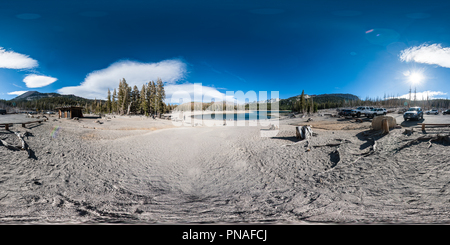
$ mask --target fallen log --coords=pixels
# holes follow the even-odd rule
[[[431,141],[444,141],[448,143],[450,143],[450,135],[442,135],[436,134],[438,135],[422,136],[412,140],[405,144],[401,146],[394,150],[394,153],[398,153],[401,150],[408,147],[412,146],[412,145],[421,141],[428,141],[429,144],[427,148],[431,147]]]
[[[316,147],[314,148],[321,147],[330,146],[328,147],[338,146],[342,144],[340,143],[328,143],[330,144],[320,145],[315,145],[310,147]]]
[[[23,135],[18,132],[14,132],[17,137],[18,137],[21,142],[22,145],[21,150],[27,150],[28,152],[28,146],[24,140],[23,137]]]
[[[28,153],[29,158],[33,157],[32,156],[32,152],[23,138],[26,135],[24,134],[20,134],[20,132],[14,132],[14,134],[18,137],[21,142],[21,146],[16,146],[9,144],[5,141],[0,139],[1,144],[8,148],[8,149],[13,150],[26,150]]]
[[[21,147],[17,146],[12,146],[14,145],[9,144],[5,141],[0,139],[1,144],[7,148],[11,150],[21,150]]]

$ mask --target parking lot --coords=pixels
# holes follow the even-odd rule
[[[398,124],[404,127],[415,127],[413,126],[421,127],[420,123],[441,124],[450,124],[450,115],[444,115],[440,114],[436,115],[428,115],[424,113],[423,117],[423,121],[422,119],[418,120],[417,121],[413,120],[404,121],[403,116],[403,114],[391,113],[386,115],[391,116],[392,116],[396,119],[397,123]]]

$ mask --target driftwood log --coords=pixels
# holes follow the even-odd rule
[[[0,139],[0,143],[7,148],[11,150],[21,150],[21,147],[17,146],[12,146],[14,145],[9,144],[5,141]]]
[[[444,134],[438,134],[434,135],[427,135],[419,137],[415,139],[411,140],[407,143],[399,147],[394,150],[394,153],[398,153],[399,151],[403,149],[419,143],[422,141],[427,141],[428,143],[428,147],[426,148],[430,148],[432,145],[432,141],[445,142],[448,144],[450,143],[450,135]]]
[[[18,137],[21,142],[21,146],[16,146],[9,144],[5,141],[0,139],[0,141],[3,145],[9,149],[14,150],[25,150],[28,152],[29,158],[30,158],[32,154],[30,149],[27,144],[23,138],[27,133],[23,134],[22,134],[19,132],[14,132],[14,134]]]

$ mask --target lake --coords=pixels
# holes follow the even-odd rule
[[[224,119],[245,120],[255,120],[260,118],[261,115],[261,119],[271,119],[271,117],[272,111],[250,111],[245,113],[224,114],[221,113],[217,115],[218,116],[223,120]],[[209,119],[209,116],[201,115],[194,115],[191,117],[198,119]],[[278,111],[279,115],[280,116],[284,116],[292,112],[288,111]],[[212,119],[216,119],[216,116],[212,111],[212,113],[210,117]],[[204,114],[208,113],[204,112]]]

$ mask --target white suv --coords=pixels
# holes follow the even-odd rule
[[[364,106],[359,106],[361,107],[357,107],[355,111],[357,112],[355,113],[358,118],[361,114],[363,114],[367,116],[367,113],[371,113],[370,112],[373,108],[374,107]]]
[[[429,115],[432,114],[438,115],[439,113],[440,112],[436,109],[433,109],[428,111],[425,113]]]
[[[375,108],[370,111],[366,113],[366,116],[369,118],[373,118],[374,116],[385,115],[386,115],[387,112],[386,109],[382,108]]]

